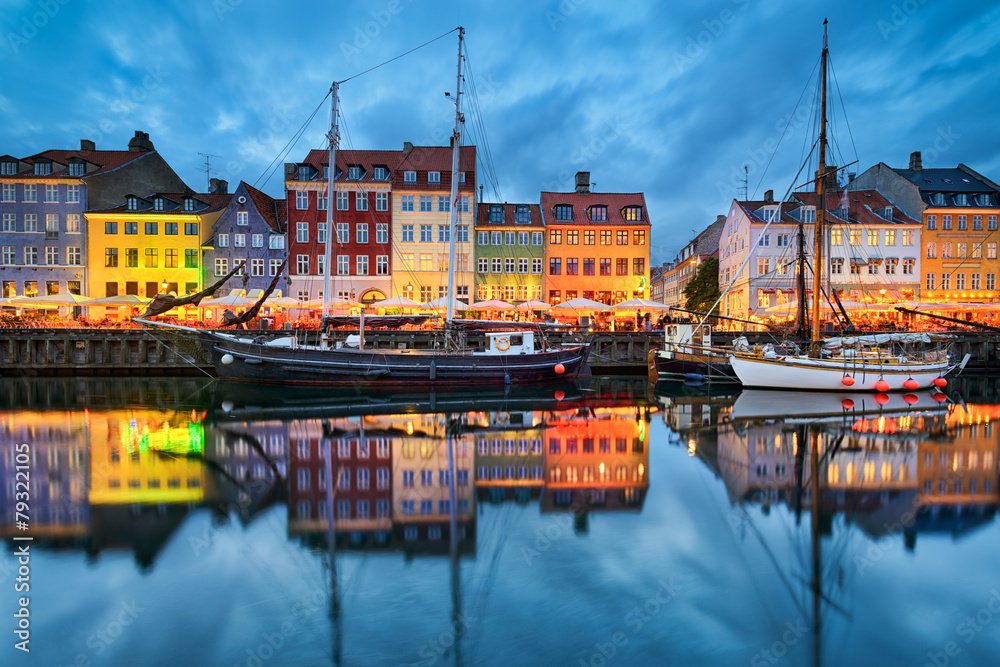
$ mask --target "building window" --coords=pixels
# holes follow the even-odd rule
[[[942,219],[941,230],[952,230],[952,215],[942,215]]]
[[[601,246],[608,246],[612,245],[612,230],[601,230],[600,234],[601,236]]]
[[[257,277],[264,275],[264,259],[253,258],[249,261],[251,261],[251,271],[249,275]]]
[[[640,276],[645,276],[645,258],[633,258],[633,275]]]
[[[557,205],[555,208],[555,220],[560,221],[573,221],[572,206],[568,205]]]
[[[441,171],[429,171],[428,174],[428,183],[440,184],[441,180]]]
[[[185,268],[198,268],[199,264],[198,257],[198,251],[195,249],[185,249]]]
[[[336,192],[336,209],[339,211],[345,211],[349,210],[349,192]]]
[[[420,237],[420,243],[428,243],[432,242],[432,225],[419,225]]]
[[[562,243],[562,230],[556,229],[550,229],[549,232],[549,245],[558,245]]]
[[[77,266],[82,265],[82,260],[81,251],[80,247],[67,247],[67,264],[70,265]]]
[[[245,247],[245,234],[234,234],[233,239],[233,247],[237,248],[241,248]]]
[[[237,211],[237,219],[236,224],[239,226],[248,226],[248,211]]]
[[[438,225],[438,242],[443,243],[450,242],[450,227],[447,225]]]
[[[369,274],[369,257],[366,255],[358,255],[356,258],[356,265],[357,275],[362,276]]]
[[[592,221],[607,221],[607,206],[600,205],[596,205],[589,208],[589,219]]]
[[[376,211],[388,211],[388,193],[384,192],[376,192]]]
[[[138,222],[124,222],[124,233],[127,235],[138,235]]]
[[[388,257],[387,255],[377,255],[376,258],[376,275],[388,275],[389,268]]]
[[[269,259],[269,276],[273,277],[277,275],[282,263],[282,259]]]
[[[604,276],[608,276],[612,275],[611,268],[611,258],[600,258],[600,275]]]
[[[404,171],[404,183],[416,183],[416,171]]]
[[[28,203],[37,203],[37,186],[34,184],[25,184],[23,187],[23,202]]]
[[[831,274],[843,274],[844,259],[842,258],[831,258]]]
[[[419,199],[420,212],[432,212],[432,196],[420,196]]]
[[[105,253],[105,267],[118,267],[118,248],[106,248]],[[36,261],[28,261],[27,252],[29,248],[25,248],[26,257],[25,258],[25,264],[34,264]]]
[[[491,258],[491,269],[492,273],[497,274],[502,274],[502,262],[501,258]]]
[[[914,274],[915,270],[915,259],[911,258],[907,258],[903,260],[903,275],[910,275]]]
[[[478,260],[478,273],[483,274],[489,274],[489,258],[480,257]]]
[[[935,281],[936,275],[933,273],[926,273],[926,290],[934,290],[936,289],[935,285]]]
[[[628,258],[616,258],[616,275],[621,276],[628,274]]]
[[[215,258],[215,276],[224,276],[228,274],[228,258]]]
[[[414,196],[410,195],[402,195],[401,198],[401,212],[414,212]]]
[[[296,271],[297,275],[309,275],[309,255],[297,254]]]
[[[914,246],[914,230],[902,230],[902,246]]]
[[[317,192],[317,210],[324,211],[328,210],[329,198],[329,191],[325,189]]]
[[[307,210],[309,207],[309,199],[307,191],[296,191],[296,210]]]
[[[578,275],[578,258],[566,258],[566,275]],[[509,261],[513,262],[513,258]]]

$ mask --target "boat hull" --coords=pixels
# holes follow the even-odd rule
[[[932,387],[935,379],[944,375],[951,369],[947,361],[927,363],[888,363],[862,359],[813,359],[802,356],[788,356],[771,359],[738,355],[731,355],[730,360],[733,370],[744,386],[760,388],[854,392],[877,392],[876,383],[884,379],[888,384],[888,391],[910,391]],[[918,383],[912,390],[903,384],[911,379]],[[843,381],[845,377],[853,377],[854,383],[848,387]]]
[[[663,380],[678,379],[690,379],[700,377],[707,381],[715,383],[723,383],[740,384],[734,373],[730,361],[726,356],[720,355],[665,351],[660,350],[653,357],[653,362],[658,378]]]
[[[336,386],[363,384],[377,386],[411,385],[432,386],[455,385],[496,385],[562,381],[591,373],[587,362],[589,344],[564,349],[526,354],[496,355],[468,353],[447,353],[431,350],[392,350],[322,349],[278,347],[235,339],[204,331],[205,342],[211,350],[213,363],[218,378],[231,381],[293,385]],[[563,373],[556,372],[561,364]]]

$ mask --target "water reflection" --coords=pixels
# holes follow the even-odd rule
[[[491,664],[521,659],[528,664],[606,664],[615,656],[632,665],[671,657],[684,663],[823,664],[893,660],[893,651],[878,648],[865,619],[878,615],[878,602],[859,608],[860,581],[904,587],[907,567],[928,547],[941,567],[941,538],[958,545],[993,529],[998,496],[996,423],[1000,406],[976,394],[995,389],[978,379],[945,395],[922,394],[869,397],[746,391],[721,394],[685,385],[595,377],[591,384],[480,393],[330,393],[233,386],[194,380],[17,380],[0,386],[1,509],[10,516],[14,495],[13,444],[31,442],[31,528],[37,562],[45,569],[39,609],[51,607],[44,585],[93,586],[87,577],[125,578],[120,556],[128,554],[161,622],[182,616],[197,624],[231,613],[239,633],[212,635],[213,651],[167,637],[161,664],[264,664],[254,639],[293,623],[276,664]],[[39,632],[50,641],[41,654],[58,664],[100,655],[88,649],[87,630],[60,638],[57,624],[38,617]],[[141,662],[155,633],[146,631],[110,646],[108,663]],[[191,600],[170,600],[178,569],[197,579],[204,615],[181,615]],[[947,631],[923,649],[920,630],[896,628],[894,637],[915,643],[907,659],[942,650]],[[69,596],[64,625],[87,625],[91,601]],[[956,613],[977,602],[982,580],[947,610]],[[490,629],[505,623],[528,640],[500,641]],[[83,555],[86,571],[45,555]],[[662,582],[671,590],[669,603],[648,606]],[[997,641],[979,640],[965,654],[990,653]],[[786,625],[807,628],[793,643],[782,639]],[[6,522],[0,531],[8,544],[16,531]],[[856,646],[837,639],[858,632]],[[374,632],[390,629],[392,643]]]

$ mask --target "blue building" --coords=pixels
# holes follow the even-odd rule
[[[241,261],[246,260],[245,274],[241,274],[243,282],[230,281],[217,296],[228,294],[231,287],[249,290],[266,288],[277,273],[286,256],[287,241],[286,237],[287,217],[286,200],[273,198],[241,181],[233,195],[231,202],[214,223],[212,236],[207,243],[211,246],[206,250],[204,284],[209,284],[219,277],[224,276]],[[276,288],[287,296],[285,278],[288,274],[286,266]]]
[[[97,150],[93,141],[82,140],[80,150],[48,150],[26,158],[0,155],[0,277],[3,297],[69,293],[82,294],[87,284],[87,228],[83,213],[88,210],[107,208],[118,204],[128,192],[180,192],[191,191],[155,150],[146,133],[137,132],[126,151]]]

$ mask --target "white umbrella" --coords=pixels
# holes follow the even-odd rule
[[[370,305],[376,308],[422,308],[421,304],[402,296],[398,296],[392,298],[374,302]]]
[[[448,297],[441,297],[422,305],[422,308],[434,310],[446,310],[448,307]],[[469,309],[469,306],[462,302],[453,299],[451,301],[453,310],[458,311],[464,311]]]
[[[91,300],[89,297],[68,293],[59,294],[31,297],[26,298],[22,301],[17,304],[31,307],[36,305],[47,306],[68,306],[85,305]]]
[[[302,302],[294,298],[285,296],[269,298],[264,301],[263,305],[269,307],[290,308],[301,307]]]
[[[519,310],[549,310],[552,306],[544,301],[536,300],[529,300],[517,305],[515,308]]]
[[[633,298],[633,299],[613,305],[613,310],[641,310],[660,311],[669,310],[670,306],[662,303],[640,298]]]
[[[199,306],[206,308],[218,308],[223,307],[227,308],[238,307],[248,307],[254,304],[255,300],[236,294],[232,294],[216,299],[206,299],[200,302]]]
[[[125,295],[110,296],[93,299],[84,304],[88,306],[135,306],[148,305],[152,299],[132,294],[123,294]]]
[[[491,299],[474,303],[469,306],[469,309],[474,310],[510,310],[515,309],[515,306],[502,300],[495,299]]]
[[[596,311],[606,311],[611,310],[611,306],[582,297],[578,297],[556,305],[552,308],[558,309],[569,310]]]

